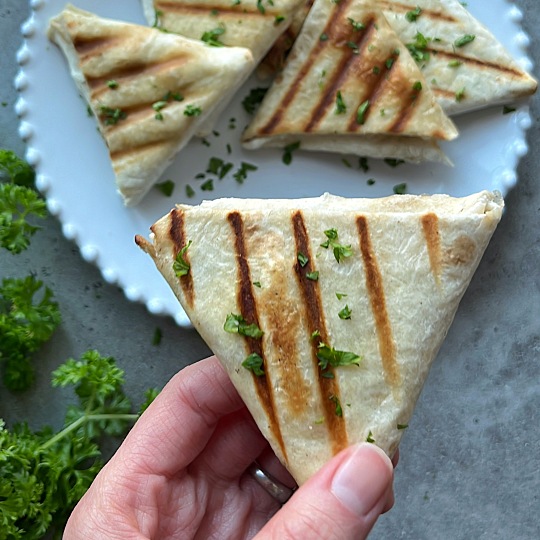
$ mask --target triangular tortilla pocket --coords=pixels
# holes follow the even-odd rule
[[[48,35],[62,50],[68,61],[74,81],[91,108],[107,145],[115,174],[117,187],[126,205],[131,206],[139,202],[201,125],[221,102],[237,90],[240,78],[253,69],[253,59],[249,50],[242,48],[213,48],[204,43],[143,26],[103,18],[67,5],[65,10],[51,20]]]
[[[147,22],[169,32],[173,32],[194,39],[203,39],[216,47],[227,46],[246,47],[253,53],[255,65],[259,62],[278,38],[289,26],[295,13],[304,0],[200,0],[195,3],[189,0],[141,0]],[[222,111],[226,108],[228,101],[223,100],[221,105],[198,130],[197,135],[204,136],[211,132]],[[243,83],[249,77],[248,72],[238,83]]]
[[[204,340],[224,364],[232,380],[267,440],[299,484],[306,480],[337,452],[351,443],[370,440],[392,456],[409,421],[432,362],[447,333],[459,303],[501,217],[503,202],[498,193],[483,192],[466,197],[397,195],[381,199],[346,199],[326,194],[318,198],[291,200],[220,199],[195,206],[180,205],[152,226],[151,242],[137,235],[137,245],[150,254]]]
[[[256,63],[263,57],[279,36],[284,32],[291,22],[293,15],[304,0],[200,0],[196,2],[188,0],[142,0],[145,16],[149,23],[165,30],[195,39],[202,39],[206,35],[207,40],[217,46],[223,45],[228,46],[245,47],[251,50]]]
[[[537,88],[537,81],[526,72],[490,31],[471,14],[459,0],[387,0],[374,2],[383,12],[392,27],[417,61],[436,98],[447,114],[453,115],[497,104],[508,103],[533,94]],[[307,7],[298,11],[293,25],[287,30],[287,40],[281,39],[272,48],[263,62],[266,74],[278,71],[295,40],[301,24],[299,19],[310,11]]]
[[[397,158],[412,162],[431,161],[449,162],[436,141],[454,139],[458,134],[456,128],[437,103],[420,70],[378,9],[359,1],[334,3],[327,0],[316,0],[303,26],[282,74],[274,81],[242,139],[245,147],[251,149],[267,146],[283,147],[298,142],[302,149],[348,153],[378,158]]]
[[[495,104],[507,103],[534,93],[537,87],[537,81],[524,71],[489,30],[482,24],[457,0],[405,0],[385,0],[382,8],[390,24],[410,50],[431,86],[439,103],[448,114],[453,115]]]

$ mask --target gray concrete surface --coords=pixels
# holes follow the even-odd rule
[[[540,362],[540,244],[539,127],[540,97],[539,93],[531,102],[533,125],[528,134],[530,153],[519,163],[519,182],[506,198],[507,211],[464,298],[453,325],[433,367],[401,447],[401,459],[395,478],[396,503],[393,510],[381,518],[370,537],[377,539],[540,539]],[[45,422],[59,425],[65,407],[71,398],[68,392],[49,391],[49,374],[59,363],[92,347],[115,357],[126,371],[128,392],[137,403],[144,387],[163,385],[178,369],[207,355],[207,347],[193,330],[178,328],[171,320],[150,315],[142,305],[130,303],[119,289],[105,283],[96,268],[82,260],[76,247],[62,236],[59,222],[49,217],[28,251],[16,257],[0,251],[0,277],[23,276],[32,271],[55,291],[64,319],[62,326],[37,357],[38,377],[36,387],[25,395],[13,396],[0,387],[0,416],[9,421],[28,419],[34,428]],[[17,119],[13,109],[17,96],[12,84],[17,68],[14,54],[22,42],[18,29],[30,11],[26,0],[0,0],[0,123],[0,146],[24,155],[25,148],[17,134]],[[531,38],[530,54],[538,67],[540,63],[540,8],[537,0],[515,0],[525,14],[523,25]],[[164,337],[159,348],[151,345],[154,329],[159,326]]]

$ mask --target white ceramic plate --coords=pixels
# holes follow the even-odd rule
[[[394,185],[406,182],[408,193],[446,193],[459,197],[484,189],[498,189],[504,194],[515,184],[517,162],[527,151],[525,132],[531,122],[526,103],[520,104],[515,114],[502,115],[502,106],[456,118],[461,137],[441,147],[455,164],[453,168],[437,164],[389,166],[375,160],[369,160],[370,171],[364,172],[358,167],[358,157],[346,158],[351,167],[338,155],[297,152],[289,166],[282,164],[282,150],[243,151],[238,139],[249,118],[240,104],[252,85],[261,86],[259,81],[253,80],[241,90],[216,127],[218,133],[207,138],[208,147],[196,138],[184,149],[162,178],[175,180],[174,196],[167,198],[155,189],[135,208],[125,208],[117,191],[106,148],[69,74],[65,60],[58,48],[49,42],[46,36],[47,21],[65,7],[65,0],[31,0],[32,15],[22,28],[24,43],[18,54],[20,69],[15,84],[21,95],[15,107],[20,118],[20,135],[28,143],[26,159],[37,168],[37,187],[46,195],[49,209],[62,222],[64,235],[77,243],[84,259],[97,265],[106,281],[120,285],[129,300],[144,302],[151,313],[172,315],[181,326],[189,326],[189,320],[148,256],[141,252],[134,243],[135,234],[147,235],[149,226],[179,202],[197,203],[204,199],[228,196],[241,197],[285,198],[317,196],[326,191],[339,195],[355,197],[377,197],[392,194]],[[469,0],[468,7],[498,38],[529,72],[532,67],[525,53],[529,38],[520,30],[521,11],[508,0]],[[103,16],[146,25],[139,0],[73,0],[77,6]],[[204,191],[200,188],[212,175],[200,180],[194,177],[205,171],[211,157],[218,157],[235,165],[224,179],[213,181],[213,191]],[[232,176],[243,160],[259,167],[250,173],[242,186]],[[194,197],[186,198],[187,183],[196,191]],[[236,119],[234,130],[230,126],[230,118]],[[372,186],[366,181],[376,179]]]

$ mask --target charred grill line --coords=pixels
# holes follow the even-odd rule
[[[307,133],[315,129],[329,109],[334,107],[337,91],[341,88],[342,84],[349,76],[350,66],[357,62],[362,62],[363,50],[367,46],[369,38],[374,30],[374,19],[371,19],[365,23],[365,29],[356,33],[355,39],[349,40],[358,47],[358,54],[351,47],[344,44],[342,46],[343,53],[341,59],[330,80],[326,87],[324,95],[312,113],[309,121],[304,129]],[[358,102],[357,106],[368,98],[373,90],[369,90],[368,96]],[[359,127],[354,116],[353,123],[356,129]]]
[[[285,112],[297,94],[299,86],[302,81],[310,71],[320,52],[331,40],[326,41],[318,40],[307,59],[298,71],[296,76],[282,100],[279,108],[264,126],[260,130],[260,134],[267,134],[272,132],[281,121]],[[341,15],[348,5],[348,1],[342,0],[336,6],[332,15],[323,32],[330,36],[335,25]]]
[[[73,44],[79,56],[79,60],[81,64],[85,62],[90,57],[99,55],[102,51],[110,48],[116,44],[119,40],[119,38],[115,36],[103,37],[88,37],[81,35],[73,35],[72,38]]]
[[[321,297],[318,282],[307,278],[306,274],[313,271],[312,256],[309,244],[309,238],[301,211],[296,211],[292,217],[292,222],[297,253],[302,253],[309,259],[303,268],[297,260],[294,266],[294,270],[298,280],[303,300],[304,312],[307,319],[310,336],[318,330],[321,338],[311,340],[312,346],[312,357],[314,366],[317,371],[321,400],[324,411],[325,420],[332,446],[333,454],[337,453],[348,445],[348,441],[344,417],[336,415],[335,404],[331,399],[334,395],[339,400],[340,391],[337,379],[324,377],[317,356],[317,349],[320,342],[328,343],[328,335],[325,322]],[[333,368],[329,367],[328,372],[333,374]]]
[[[356,221],[359,238],[360,247],[365,269],[366,283],[376,326],[380,352],[385,375],[388,381],[392,386],[396,386],[400,379],[396,358],[396,350],[386,306],[384,287],[383,281],[370,238],[368,222],[366,216],[359,216]]]
[[[260,328],[257,307],[252,287],[251,275],[247,257],[243,219],[240,213],[235,211],[230,213],[227,218],[235,237],[235,249],[239,283],[237,296],[242,315],[248,324],[255,324]],[[280,446],[283,455],[287,461],[287,454],[275,409],[274,401],[264,355],[261,339],[257,339],[245,336],[245,340],[249,354],[256,353],[263,359],[265,376],[252,375],[253,379],[260,402],[267,415],[270,427]]]
[[[188,241],[185,235],[185,226],[184,211],[177,209],[173,209],[170,214],[170,222],[169,235],[174,245],[173,258],[175,259],[180,251],[187,245]],[[178,278],[186,299],[191,308],[194,304],[194,295],[193,278],[190,272],[179,278]],[[189,249],[184,254],[184,260],[189,263]]]
[[[518,69],[514,69],[510,67],[501,66],[495,63],[488,62],[456,53],[434,48],[426,48],[426,51],[431,55],[431,59],[443,57],[449,60],[457,60],[462,62],[465,64],[473,64],[480,68],[488,69],[509,75],[518,78],[523,78],[523,72]]]
[[[165,15],[168,13],[183,14],[191,14],[210,15],[213,9],[219,11],[217,16],[212,15],[214,19],[220,20],[223,15],[238,18],[238,16],[259,17],[270,17],[274,18],[279,12],[272,10],[272,6],[265,6],[265,14],[261,13],[257,8],[253,9],[246,8],[241,3],[237,6],[233,6],[231,1],[231,6],[225,6],[222,4],[213,5],[209,4],[190,4],[188,5],[171,2],[155,2],[155,7],[157,11],[161,11]]]
[[[384,94],[384,88],[389,79],[389,74],[394,67],[399,57],[399,53],[395,52],[385,60],[384,66],[379,66],[379,72],[377,75],[372,72],[373,82],[368,89],[368,91],[364,97],[358,100],[355,106],[358,107],[367,100],[369,101],[370,105],[364,117],[366,121],[368,117],[378,99],[381,94]],[[351,131],[357,131],[360,127],[354,114],[347,128]],[[387,68],[386,61],[391,59],[392,61],[391,66]]]
[[[438,285],[440,285],[442,262],[442,255],[440,237],[437,214],[431,213],[422,216],[421,221],[429,257],[431,269]]]

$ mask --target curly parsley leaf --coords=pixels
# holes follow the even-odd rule
[[[74,386],[79,401],[68,409],[63,429],[55,433],[49,426],[33,433],[26,424],[16,424],[9,431],[0,419],[0,459],[2,474],[0,478],[0,537],[8,539],[29,538],[41,538],[46,532],[60,535],[71,511],[87,490],[103,465],[99,443],[104,435],[122,435],[140,415],[130,413],[130,403],[122,390],[123,371],[117,367],[113,358],[103,357],[96,351],[88,351],[78,360],[70,359],[53,373],[53,386]]]
[[[35,180],[35,173],[32,167],[27,162],[20,158],[12,151],[4,149],[0,149],[0,178],[4,177],[11,182],[18,185],[33,188]]]
[[[185,260],[185,255],[188,249],[192,243],[191,239],[179,252],[176,257],[173,263],[173,271],[177,277],[182,277],[188,274],[190,270],[190,264]]]
[[[251,353],[242,363],[243,367],[253,372],[256,376],[260,376],[264,375],[264,371],[263,366],[264,366],[264,362],[261,356],[256,353]]]
[[[36,191],[30,188],[12,183],[4,183],[0,185],[0,246],[15,254],[19,253],[27,248],[30,242],[30,238],[39,228],[28,221],[32,215],[43,219],[47,214],[45,201],[41,199]]]
[[[3,363],[3,377],[5,385],[12,391],[21,391],[27,389],[34,380],[34,370],[31,364],[31,357],[41,346],[44,342],[48,341],[61,321],[61,317],[58,305],[54,300],[52,291],[48,287],[43,288],[43,283],[31,275],[23,279],[3,279],[0,288],[0,359]]]

